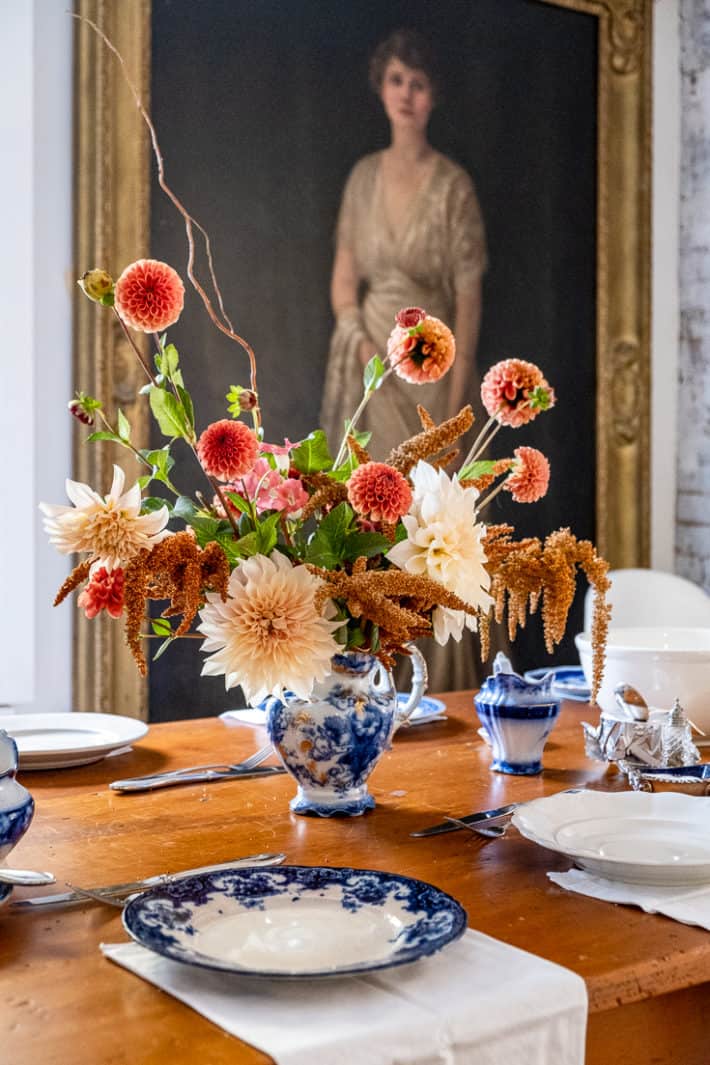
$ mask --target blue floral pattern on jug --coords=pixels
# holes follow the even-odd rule
[[[542,771],[542,751],[558,717],[560,702],[551,695],[555,674],[550,673],[537,680],[529,681],[513,671],[511,663],[503,653],[499,652],[494,661],[494,673],[486,678],[474,700],[479,719],[489,738],[493,753],[492,770],[517,775],[536,775]]]
[[[400,917],[393,923],[388,942],[394,947],[386,962],[351,965],[339,971],[352,972],[404,964],[433,953],[464,933],[467,925],[467,913],[456,900],[433,885],[397,874],[347,868],[284,866],[277,869],[232,869],[183,879],[151,889],[129,902],[123,916],[125,928],[139,942],[160,954],[193,964],[216,968],[191,942],[199,938],[197,926],[202,909],[214,908],[221,916],[228,910],[268,910],[274,899],[295,903],[324,900],[347,914],[357,914],[360,910],[395,908]],[[337,966],[308,975],[335,975],[339,970]],[[285,973],[263,971],[258,975],[279,976]]]
[[[267,731],[285,766],[298,783],[297,793],[290,808],[297,813],[321,816],[357,816],[374,807],[375,803],[367,788],[367,780],[381,755],[389,746],[397,721],[397,699],[392,677],[372,655],[360,653],[337,654],[332,661],[332,673],[317,687],[311,702],[285,694],[283,700],[273,697],[266,702]]]

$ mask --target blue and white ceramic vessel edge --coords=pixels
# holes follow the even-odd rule
[[[504,654],[499,653],[494,660],[494,672],[484,682],[474,701],[479,718],[489,737],[493,753],[493,761],[491,767],[494,771],[516,775],[538,775],[542,770],[542,753],[547,739],[555,724],[561,703],[551,695],[554,676],[549,674],[535,681],[529,681],[513,671],[510,662]]]
[[[463,934],[467,926],[467,913],[454,898],[431,884],[397,874],[352,868],[283,866],[272,869],[257,868],[233,869],[182,879],[144,893],[130,901],[123,912],[123,924],[134,940],[157,953],[187,964],[261,977],[290,979],[338,976],[404,965],[434,953]]]
[[[34,813],[34,802],[28,791],[15,779],[18,763],[18,753],[15,741],[5,732],[0,729],[0,862],[2,862],[26,831]]]

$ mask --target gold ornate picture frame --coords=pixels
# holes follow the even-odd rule
[[[649,565],[650,449],[651,120],[652,0],[536,0],[598,18],[596,334],[597,391],[596,544],[614,568]],[[148,137],[116,60],[86,24],[77,21],[75,43],[75,276],[88,267],[123,263],[135,258],[136,249],[149,250],[151,157]],[[147,684],[138,674],[123,641],[123,630],[103,616],[89,623],[77,613],[74,646],[74,704],[76,708],[147,717]],[[133,426],[133,439],[142,446],[149,442],[146,405],[132,403],[140,382],[139,370],[111,316],[96,315],[89,301],[75,301],[74,374],[76,386],[126,410]],[[151,0],[77,0],[75,11],[99,24],[125,58],[128,73],[147,105],[150,100]],[[91,484],[109,484],[114,457],[108,449],[84,447],[76,434],[73,476]]]

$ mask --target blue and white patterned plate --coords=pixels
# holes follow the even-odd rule
[[[430,884],[400,875],[349,868],[283,866],[276,869],[238,868],[183,879],[151,890],[132,899],[123,911],[123,925],[136,942],[159,954],[190,965],[268,978],[309,978],[366,972],[405,964],[434,953],[463,934],[467,925],[467,913],[455,899]]]
[[[524,678],[529,681],[537,681],[550,673],[555,674],[551,692],[554,698],[588,702],[591,694],[582,668],[578,666],[559,666],[557,667],[543,667],[525,672]]]
[[[417,706],[408,719],[409,725],[423,724],[441,717],[446,713],[446,705],[443,701],[427,696],[423,696],[420,700]],[[405,706],[410,696],[409,693],[398,693],[398,703],[400,708]]]

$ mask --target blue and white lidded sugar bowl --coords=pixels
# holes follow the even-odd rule
[[[546,741],[554,726],[559,712],[560,702],[551,695],[555,673],[548,673],[538,681],[528,681],[514,671],[508,658],[500,651],[494,660],[493,674],[487,677],[474,699],[479,719],[489,739],[493,754],[491,769],[498,772],[520,775],[536,775],[542,771],[542,754]]]
[[[15,741],[4,731],[0,729],[0,866],[4,864],[6,857],[27,830],[34,814],[34,801],[31,795],[15,778],[18,766],[18,751]],[[10,885],[0,884],[0,903],[10,892]]]

